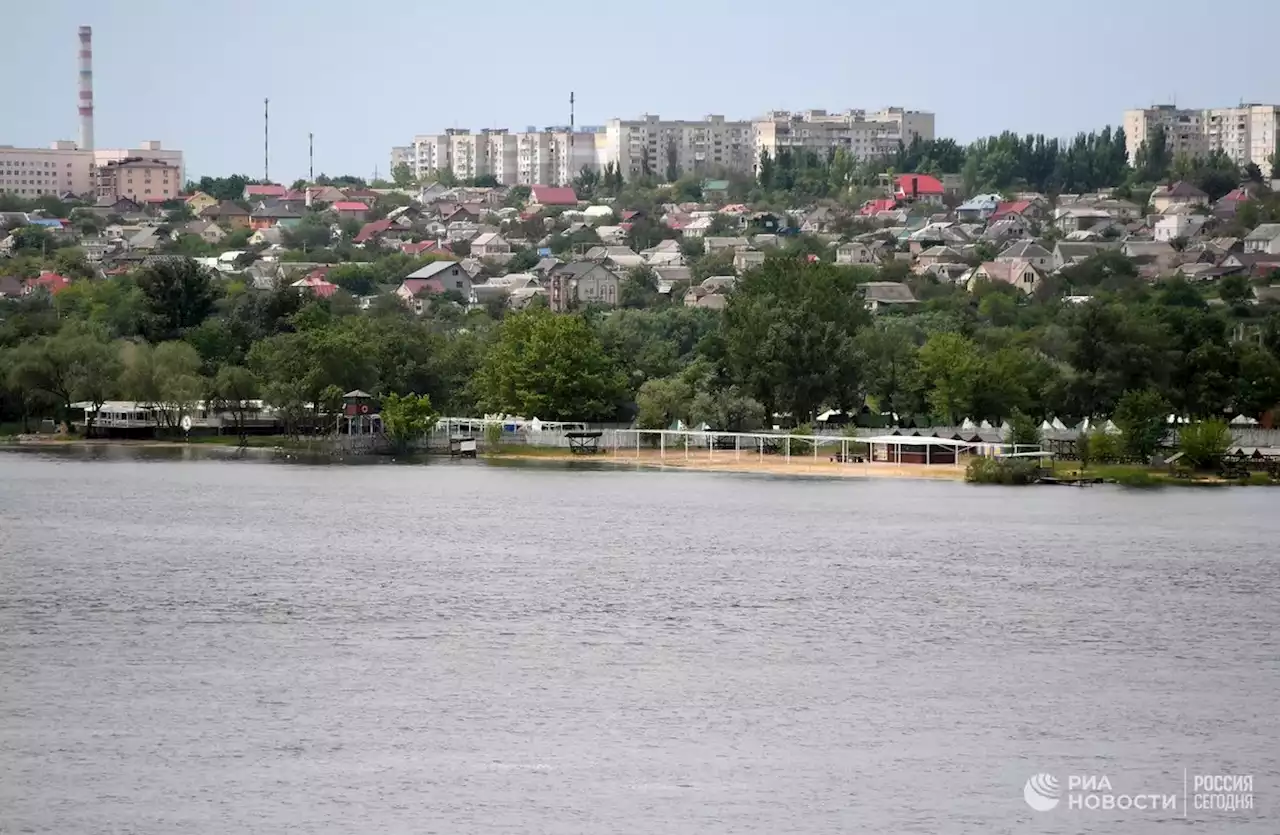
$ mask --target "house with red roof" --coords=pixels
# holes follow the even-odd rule
[[[898,200],[941,205],[945,189],[941,181],[937,178],[930,175],[920,174],[903,174],[896,177],[894,195]]]
[[[25,285],[24,296],[43,289],[55,295],[68,287],[71,283],[71,279],[50,271],[41,271],[39,277],[28,280]]]
[[[358,220],[363,221],[369,212],[369,207],[365,202],[350,200],[334,202],[330,208],[337,213],[340,217],[351,218]]]
[[[440,247],[436,241],[425,240],[418,242],[404,242],[400,244],[400,250],[407,255],[415,256],[419,256],[433,252],[444,251],[448,251]]]
[[[579,201],[575,191],[570,187],[557,187],[537,185],[531,187],[530,206],[551,207],[565,206],[570,207],[576,206]]]
[[[290,286],[309,292],[317,298],[328,298],[334,294],[338,288],[335,284],[328,282],[320,271],[316,271],[299,280],[294,282]]]
[[[989,219],[993,223],[1007,217],[1016,216],[1017,219],[1024,220],[1028,219],[1028,214],[1033,210],[1033,203],[1028,200],[1017,200],[1013,201],[1001,201]]]
[[[391,219],[382,219],[365,223],[353,240],[353,244],[362,245],[381,240],[395,225]]]
[[[897,201],[892,198],[885,198],[866,201],[858,211],[858,215],[866,217],[873,217],[881,212],[888,211],[893,211],[897,205]]]
[[[288,190],[285,186],[273,184],[250,184],[245,186],[242,199],[246,201],[251,201],[262,198],[280,198],[284,197]]]

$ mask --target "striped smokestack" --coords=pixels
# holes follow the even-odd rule
[[[92,56],[92,31],[90,26],[79,26],[79,105],[78,109],[80,120],[79,147],[83,150],[93,150],[94,146]]]

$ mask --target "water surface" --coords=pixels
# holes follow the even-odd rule
[[[982,488],[953,483],[759,478],[736,475],[447,464],[353,467],[200,460],[114,451],[61,455],[0,453],[0,832],[260,833],[538,833],[1193,832],[1275,833],[1280,769],[1280,590],[1278,493],[1264,489]],[[1156,814],[1030,810],[1021,787],[1034,772],[1106,774],[1119,792],[1181,791],[1183,770],[1253,774],[1255,810],[1245,813]]]

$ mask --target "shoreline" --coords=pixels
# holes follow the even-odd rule
[[[828,456],[795,456],[789,461],[779,455],[760,456],[754,452],[738,454],[731,450],[714,451],[700,450],[687,456],[677,453],[662,454],[656,450],[603,450],[594,454],[573,454],[559,449],[542,452],[540,448],[507,449],[481,454],[482,459],[498,461],[544,461],[560,463],[596,463],[625,468],[643,469],[835,478],[883,478],[964,481],[966,469],[962,466],[883,463],[847,463],[831,461]]]

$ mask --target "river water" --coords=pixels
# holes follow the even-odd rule
[[[999,488],[935,482],[778,479],[737,475],[452,464],[350,467],[202,460],[118,452],[63,455],[0,453],[0,833],[663,833],[1269,833],[1280,831],[1280,494],[1266,489]],[[1173,810],[1032,809],[1023,799],[1024,782],[1039,773],[1106,777],[1115,795],[1177,794]],[[1183,809],[1183,774],[1251,775],[1252,809],[1236,812]]]

